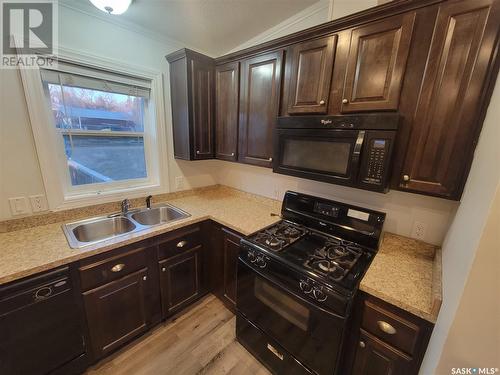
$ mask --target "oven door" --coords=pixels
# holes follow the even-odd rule
[[[275,279],[258,271],[239,257],[238,264],[237,295],[237,311],[276,341],[286,350],[305,366],[319,374],[334,374],[341,349],[345,324],[345,318],[325,310],[309,301],[289,291]]]
[[[360,156],[365,134],[364,130],[311,129],[278,129],[275,139],[275,156],[273,166],[274,172],[327,182],[352,186],[357,183]]]

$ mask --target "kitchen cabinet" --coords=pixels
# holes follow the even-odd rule
[[[343,365],[345,373],[383,375],[417,375],[433,329],[433,324],[411,314],[375,297],[359,291],[354,306],[351,330],[352,334],[347,339],[345,360]]]
[[[351,39],[343,91],[341,109],[343,113],[367,111],[392,110],[397,110],[412,36],[415,12],[408,12],[354,28],[351,32]]]
[[[224,268],[224,283],[223,296],[227,302],[235,308],[236,306],[236,295],[237,273],[237,267],[241,236],[229,231],[223,228],[224,236],[223,250]]]
[[[215,80],[216,90],[216,103],[215,107],[216,119],[216,159],[235,161],[237,160],[239,101],[239,62],[233,62],[222,65],[216,67],[216,76]]]
[[[150,312],[147,305],[148,269],[144,268],[117,280],[83,293],[86,314],[94,359],[99,359],[148,329],[150,317]]]
[[[175,311],[179,310],[193,302],[200,294],[201,268],[202,246],[197,246],[175,257],[161,261],[159,264],[161,270],[160,275],[160,280],[162,297],[162,301],[166,315],[170,315]]]
[[[291,71],[288,86],[288,114],[323,114],[327,111],[331,80],[337,36],[333,35],[322,38],[303,42],[297,44],[292,47],[290,56],[287,60],[288,69]]]
[[[439,8],[424,75],[409,136],[399,144],[405,150],[401,169],[394,171],[397,180],[396,187],[403,190],[453,199],[460,199],[469,170],[491,92],[495,80],[494,57],[498,34],[499,3],[492,0],[459,0],[442,3]]]
[[[214,137],[215,117],[214,111],[215,93],[215,65],[213,59],[188,49],[183,49],[166,56],[169,63],[172,111],[174,154],[175,158],[189,160],[209,159],[214,157],[215,147]]]
[[[272,167],[273,143],[273,136],[276,120],[278,114],[281,85],[281,72],[283,56],[283,51],[279,50],[248,58],[241,62],[240,103],[239,130],[239,142],[238,161],[249,164],[266,167]]]

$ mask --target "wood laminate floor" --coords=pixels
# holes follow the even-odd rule
[[[249,353],[235,340],[235,317],[218,299],[210,295],[173,320],[162,324],[150,332],[94,366],[87,371],[86,375],[119,375],[123,374],[146,375],[157,375],[170,374],[177,375],[208,374],[269,375],[268,371]]]

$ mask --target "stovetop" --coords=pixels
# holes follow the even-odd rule
[[[293,267],[303,273],[329,285],[337,285],[349,290],[354,289],[372,259],[372,251],[354,242],[343,239],[288,221],[283,220],[247,238],[246,242],[271,255],[275,258]]]

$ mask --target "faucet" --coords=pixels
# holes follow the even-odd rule
[[[149,210],[151,208],[151,204],[153,196],[151,195],[150,195],[146,197],[146,205]]]
[[[121,203],[121,211],[122,215],[126,215],[129,210],[130,207],[130,203],[128,199],[124,199]]]

